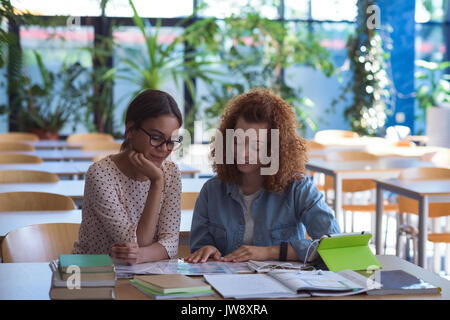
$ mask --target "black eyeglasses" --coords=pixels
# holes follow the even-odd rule
[[[164,144],[166,144],[167,149],[170,151],[175,151],[179,149],[182,145],[183,138],[181,135],[178,140],[165,139],[165,137],[161,134],[151,134],[141,127],[140,128],[143,132],[149,136],[150,143],[153,147],[157,148],[163,145]]]

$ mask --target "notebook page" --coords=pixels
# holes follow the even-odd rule
[[[350,280],[343,277],[336,273],[329,271],[302,271],[298,273],[269,273],[270,276],[276,279],[293,291],[302,290],[316,290],[339,291],[346,291],[354,289],[364,289],[364,286],[355,283]]]
[[[299,295],[289,289],[274,279],[264,274],[237,274],[231,275],[225,274],[227,275],[204,275],[204,277],[208,283],[212,286],[225,298],[259,298],[282,297],[298,297]]]

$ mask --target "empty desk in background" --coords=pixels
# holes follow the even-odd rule
[[[76,166],[74,162],[52,161],[45,161],[38,164],[0,164],[0,171],[5,170],[29,170],[44,171],[54,173],[60,177],[64,177],[79,178],[79,176],[84,174],[87,172],[87,168],[82,165],[77,164]],[[89,162],[89,166],[90,164],[93,162]]]
[[[345,179],[384,179],[397,178],[403,169],[414,167],[434,167],[432,163],[425,162],[412,158],[404,158],[400,159],[396,158],[382,158],[377,161],[356,161],[334,162],[327,162],[320,159],[311,159],[306,165],[306,169],[316,172],[319,172],[334,178],[334,193],[335,191],[333,207],[337,219],[341,218],[342,206],[342,181]]]
[[[48,263],[0,263],[0,300],[48,300],[51,283],[52,273]],[[388,299],[397,300],[446,300],[450,299],[450,281],[443,278],[431,272],[399,258],[395,256],[387,256],[381,255],[377,257],[381,264],[384,270],[403,270],[432,284],[441,288],[441,295],[390,295],[370,296],[363,294],[341,297],[323,297],[301,298],[295,300],[311,299],[316,300],[384,300]],[[115,290],[117,300],[148,300],[149,298],[131,285],[128,279],[118,279]],[[212,296],[193,298],[196,300],[222,300],[221,296],[217,292]]]
[[[26,143],[31,145],[34,146],[37,150],[54,149],[81,149],[82,146],[86,144],[86,142],[82,143],[76,143],[74,142],[70,143],[65,140],[41,140],[37,141],[27,141]],[[120,139],[117,140],[113,140],[116,142],[121,143],[124,141]]]
[[[81,210],[76,209],[74,210],[48,211],[22,211],[0,212],[0,236],[4,236],[9,232],[18,228],[36,224],[53,223],[81,223],[82,217]],[[180,233],[186,233],[190,231],[193,210],[181,210],[181,216]]]
[[[382,237],[380,236],[382,232],[383,198],[383,190],[390,191],[419,201],[419,228],[418,251],[418,264],[422,267],[426,268],[426,252],[427,230],[428,204],[432,202],[450,202],[450,180],[425,180],[401,181],[397,179],[383,180],[375,179],[376,185],[376,241],[376,252],[380,253],[382,249]]]
[[[0,236],[5,236],[9,232],[22,227],[38,224],[55,223],[81,223],[81,210],[76,209],[74,210],[30,211],[22,211],[0,212]]]

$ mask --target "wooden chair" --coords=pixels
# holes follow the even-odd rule
[[[35,211],[58,210],[72,210],[76,209],[74,201],[70,197],[58,194],[38,192],[8,192],[4,193],[0,193],[0,212],[13,211]]]
[[[110,155],[112,154],[110,153],[101,153],[103,154],[96,155],[93,159],[94,162],[97,162]]]
[[[194,209],[195,203],[199,194],[198,192],[182,192],[181,203],[181,210],[192,210]]]
[[[49,172],[29,170],[4,170],[0,172],[0,183],[55,183],[59,181],[58,175]]]
[[[68,135],[67,142],[72,143],[84,143],[97,142],[104,141],[102,142],[111,141],[111,143],[114,139],[112,135],[104,133],[80,133],[76,134],[73,134],[69,136]]]
[[[0,164],[15,164],[30,163],[39,164],[37,163],[42,163],[43,161],[40,157],[32,155],[18,154],[8,154],[4,153],[6,154],[0,154]]]
[[[193,210],[195,205],[195,203],[199,194],[198,192],[184,192],[182,193],[181,202],[181,210]],[[179,236],[178,257],[184,257],[190,254],[189,238],[190,232],[181,232],[180,231]]]
[[[35,148],[32,146],[24,142],[6,142],[0,141],[0,151],[35,151]]]
[[[10,133],[6,133],[0,134],[0,141],[6,142],[23,141],[39,141],[39,137],[35,134],[31,133],[19,132],[8,132]]]
[[[351,226],[352,233],[354,226],[354,212],[368,212],[375,213],[376,211],[375,197],[374,197],[376,186],[375,182],[371,179],[344,179],[342,182],[342,191],[345,200],[345,194],[351,194],[352,198],[352,203],[346,203],[344,200],[342,207],[344,214],[344,233],[346,230],[346,221],[345,212],[349,211],[352,213],[351,218],[352,223]],[[326,161],[338,162],[351,161],[378,161],[379,159],[377,155],[362,151],[334,151],[326,154]],[[371,195],[369,201],[359,204],[354,204],[355,193],[363,192],[365,191],[370,191]],[[324,188],[325,192],[334,189],[334,178],[329,176],[325,176],[325,181]],[[397,203],[390,203],[386,201],[384,205],[384,212],[398,212],[398,207]],[[374,225],[374,221],[372,221],[372,226]]]
[[[440,203],[429,203],[428,210],[428,217],[433,219],[433,231],[428,234],[428,240],[434,244],[434,266],[435,272],[439,272],[440,264],[438,248],[437,243],[446,243],[449,250],[450,240],[450,202]],[[414,260],[417,260],[417,241],[418,231],[416,227],[411,224],[409,214],[418,215],[419,210],[418,205],[418,201],[410,198],[399,195],[397,199],[399,208],[399,228],[397,236],[397,255],[400,255],[400,237],[403,235],[410,238],[413,242]],[[407,181],[430,180],[446,180],[450,179],[450,169],[446,168],[426,167],[428,168],[411,168],[403,170],[399,176],[399,180]],[[438,218],[446,217],[447,228],[446,232],[439,232]],[[407,214],[407,222],[406,224],[404,214]],[[450,258],[447,254],[446,259]]]
[[[344,130],[321,130],[316,133],[314,137],[314,141],[319,142],[336,139],[349,138],[358,138],[359,136],[356,132]]]
[[[121,143],[114,142],[108,141],[102,141],[98,142],[91,142],[86,144],[81,147],[81,150],[86,151],[99,151],[110,150],[114,150],[118,152],[120,151]]]
[[[78,239],[78,235],[80,224],[68,223],[52,223],[48,224],[42,224],[27,226],[9,232],[2,241],[1,248],[2,255],[4,263],[21,262],[48,262],[58,258],[59,254],[68,254],[72,253],[74,242]]]
[[[450,168],[450,148],[437,148],[437,150],[438,151],[425,154],[420,158],[421,161],[425,161],[434,163],[436,166],[444,168]]]
[[[324,175],[313,171],[310,171],[311,175],[316,186],[320,191],[324,191]],[[308,153],[312,150],[323,150],[327,147],[325,145],[315,141],[311,140],[306,140],[306,145]],[[321,156],[316,156],[316,158],[324,159],[325,155]],[[309,158],[314,158],[314,156],[308,155]]]
[[[414,147],[415,145],[415,143],[411,141],[407,140],[400,140],[398,141],[397,141],[393,143],[392,142],[392,146],[399,147]]]
[[[389,140],[394,141],[404,140],[405,138],[411,134],[411,130],[409,127],[401,125],[394,125],[396,126],[391,126],[386,129],[386,133],[385,137]]]

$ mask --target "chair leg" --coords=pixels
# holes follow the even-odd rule
[[[403,215],[404,214],[399,212],[397,216],[397,232],[396,237],[397,235],[396,244],[396,255],[400,257],[401,255],[401,250],[402,236],[402,232],[400,229],[400,225],[401,227],[404,223]]]
[[[450,244],[447,243],[446,245],[445,262],[445,267],[444,265],[446,275],[450,275]]]
[[[387,242],[388,232],[389,220],[389,216],[390,216],[388,212],[386,215],[386,225],[385,229],[384,244],[384,255],[386,255],[387,247]]]
[[[441,270],[441,254],[440,247],[439,243],[434,243],[433,246],[433,271],[438,274]],[[440,222],[439,218],[434,218],[436,219],[432,219],[432,232],[435,233],[439,233],[440,231]]]

